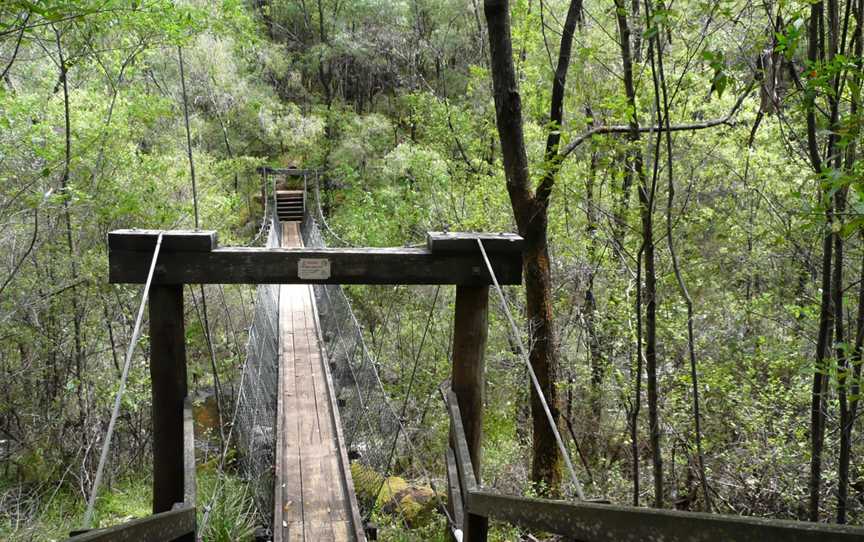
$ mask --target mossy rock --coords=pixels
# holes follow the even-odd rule
[[[399,493],[409,487],[407,481],[400,477],[392,476],[383,480],[378,494],[375,502],[376,508],[385,511],[388,506],[392,509],[394,500]]]
[[[373,469],[355,461],[350,463],[350,468],[355,490],[359,501],[363,503],[375,502],[383,477]]]
[[[403,519],[409,528],[414,529],[424,526],[430,523],[434,517],[438,502],[434,491],[428,486],[412,486],[403,478],[396,476],[392,476],[385,478],[375,470],[354,460],[350,465],[355,491],[360,502],[375,502],[375,508],[383,513],[393,515]]]
[[[409,486],[404,480],[396,478],[405,485],[399,489],[397,480],[391,484],[391,489],[385,494],[386,482],[379,498],[385,497],[386,501],[380,502],[382,512],[397,515],[403,519],[409,528],[414,529],[422,527],[430,523],[434,518],[438,505],[435,492],[429,486]]]

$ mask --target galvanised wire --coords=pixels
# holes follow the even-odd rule
[[[274,490],[273,467],[275,463],[276,408],[278,382],[278,317],[279,285],[264,285],[257,286],[253,318],[248,334],[245,360],[238,393],[237,427],[237,441],[241,454],[240,468],[250,486],[259,515],[269,524],[272,515]],[[266,247],[275,247],[279,245],[277,229],[271,226],[268,233]]]

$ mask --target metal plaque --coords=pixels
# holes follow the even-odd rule
[[[303,280],[325,280],[330,278],[331,274],[331,269],[330,260],[325,258],[300,258],[298,264],[298,277]]]

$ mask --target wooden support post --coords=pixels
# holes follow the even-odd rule
[[[453,361],[451,387],[457,398],[469,452],[477,484],[481,484],[483,410],[485,390],[484,357],[488,332],[488,286],[458,286],[456,292],[453,349]],[[469,542],[485,542],[487,538],[488,518],[467,513],[465,517],[465,533]]]
[[[149,303],[151,344],[151,358],[153,447],[153,513],[169,512],[175,504],[184,502],[185,477],[184,470],[184,401],[187,395],[187,379],[182,285],[163,286],[152,286]]]

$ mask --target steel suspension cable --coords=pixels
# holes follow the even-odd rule
[[[199,212],[195,168],[194,164],[192,147],[188,105],[187,91],[185,79],[185,71],[182,47],[177,46],[182,93],[185,128],[188,159],[189,163],[192,188],[193,204],[195,229],[199,230]]]
[[[353,245],[344,240],[333,231],[323,214],[323,210],[321,206],[321,200],[319,186],[319,177],[316,172],[315,183],[315,189],[316,211],[317,217],[331,236],[344,246],[349,247]]]
[[[477,242],[486,265],[500,300],[502,308],[508,321],[511,332],[517,343],[522,358],[528,370],[534,388],[541,402],[548,422],[553,433],[558,447],[563,457],[579,500],[585,499],[582,487],[577,476],[568,452],[564,444],[557,426],[552,415],[547,401],[531,363],[520,334],[511,313],[507,302],[493,269],[481,239],[477,238]]]
[[[156,263],[161,249],[163,234],[161,231],[157,237],[156,244],[145,284],[132,336],[127,350],[118,390],[116,394],[112,412],[101,452],[97,469],[84,517],[84,528],[89,529],[91,524],[98,493],[111,444],[113,434],[118,417],[130,370],[133,353],[140,337],[144,311],[148,298]]]

